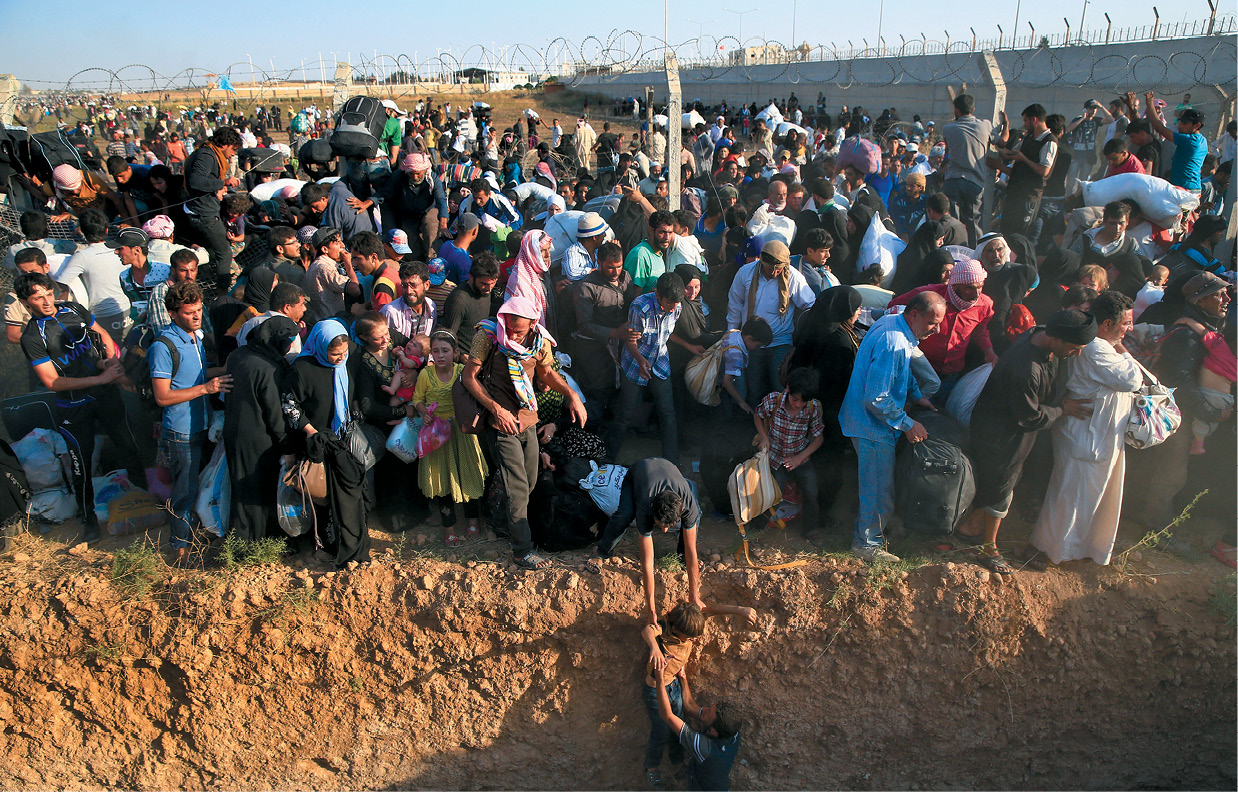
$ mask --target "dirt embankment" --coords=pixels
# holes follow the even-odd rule
[[[643,655],[637,634],[638,570],[631,561],[606,566],[600,578],[574,566],[526,576],[497,565],[390,560],[331,575],[281,567],[171,575],[143,597],[122,596],[107,579],[108,556],[93,551],[29,560],[0,570],[5,602],[0,623],[0,785],[6,788],[638,788],[647,722],[638,695]],[[703,578],[706,597],[758,607],[758,627],[712,619],[690,666],[701,699],[723,694],[749,714],[734,788],[1233,788],[1235,784],[1235,627],[1214,610],[1220,572],[1126,576],[1092,567],[996,579],[974,566],[947,564],[873,573],[852,562],[829,559],[797,570],[769,573],[710,563]],[[684,594],[683,573],[663,573],[670,599]]]

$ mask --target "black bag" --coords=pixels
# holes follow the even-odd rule
[[[591,497],[577,487],[556,485],[553,475],[545,471],[540,474],[535,487],[529,497],[528,511],[532,541],[537,547],[548,552],[558,552],[581,549],[597,541],[599,531],[594,526],[603,526],[608,518],[596,505]]]
[[[926,412],[915,416],[925,427],[929,435],[927,440],[913,445],[901,439],[897,450],[894,481],[895,505],[908,531],[933,535],[947,535],[953,533],[975,496],[975,480],[972,465],[962,448],[966,443],[966,432],[958,422],[943,413]]]
[[[328,141],[320,138],[312,140],[302,145],[298,154],[298,159],[301,164],[315,164],[324,165],[329,164],[334,155],[331,145]]]
[[[0,418],[10,438],[14,441],[20,440],[36,428],[40,428],[51,431],[57,431],[57,418],[56,395],[50,391],[41,390],[5,399],[0,405]]]
[[[80,170],[99,170],[101,163],[99,153],[94,144],[83,136],[63,130],[52,130],[31,135],[22,147],[22,159],[28,174],[37,176],[43,180],[50,179],[53,169],[60,164],[68,164]]]
[[[385,110],[378,99],[366,96],[356,96],[347,100],[337,116],[335,128],[330,137],[330,145],[335,155],[343,157],[372,158],[376,156],[387,118]]]
[[[174,375],[179,368],[180,360],[179,352],[169,338],[162,336],[152,328],[143,323],[134,326],[129,332],[124,340],[121,362],[126,375],[133,383],[139,396],[149,405],[155,404],[148,357],[151,346],[155,343],[161,343],[170,352]]]

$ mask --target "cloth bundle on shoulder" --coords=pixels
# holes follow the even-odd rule
[[[850,166],[854,167],[862,173],[868,175],[879,173],[881,166],[881,151],[879,146],[873,142],[859,137],[847,137],[841,145],[837,161],[839,168]]]
[[[1181,212],[1199,207],[1199,196],[1158,177],[1134,173],[1126,173],[1107,177],[1094,182],[1082,182],[1081,187],[1085,205],[1090,207],[1103,206],[1111,202],[1126,199],[1134,200],[1148,219],[1160,226],[1170,226]]]
[[[756,455],[736,467],[732,473],[728,482],[728,489],[735,521],[740,525],[744,525],[775,506],[781,498],[781,491],[770,467],[767,451],[758,451]]]
[[[896,234],[888,229],[879,217],[874,217],[867,230],[861,243],[856,264],[856,274],[861,273],[875,264],[879,266],[883,274],[881,286],[887,289],[894,278],[899,254],[903,252],[907,246]]]

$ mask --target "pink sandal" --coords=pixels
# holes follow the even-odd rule
[[[469,524],[466,529],[465,535],[465,539],[469,541],[474,541],[479,539],[481,535],[479,527],[474,524]]]
[[[448,532],[445,539],[446,546],[450,548],[459,548],[463,543],[462,538],[452,532]]]

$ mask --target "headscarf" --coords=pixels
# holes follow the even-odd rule
[[[1095,318],[1092,314],[1073,309],[1063,309],[1052,315],[1046,325],[1046,333],[1050,336],[1069,343],[1081,345],[1086,345],[1096,338],[1098,326]]]
[[[270,310],[269,302],[272,290],[275,284],[276,272],[266,267],[255,267],[249,274],[244,293],[244,300],[259,314],[264,313]]]
[[[278,314],[263,322],[251,331],[247,337],[247,348],[283,368],[287,365],[286,356],[294,340],[299,333],[299,326],[287,317]]]
[[[543,278],[548,266],[542,257],[541,246],[547,235],[543,230],[531,230],[524,235],[505,292],[505,297],[509,303],[519,298],[526,298],[537,309],[536,313],[528,317],[542,323],[546,320],[548,303]]]
[[[81,187],[83,180],[82,172],[73,166],[66,164],[61,164],[54,167],[52,173],[52,179],[56,188],[63,192],[71,192]]]
[[[703,303],[703,290],[691,302],[685,298],[681,304],[682,312],[676,323],[675,331],[677,335],[694,343],[701,343],[696,340],[708,334],[708,321],[704,314]],[[702,281],[702,272],[694,265],[685,263],[680,265],[673,270],[675,274],[680,276],[685,286],[692,280]],[[683,349],[675,344],[674,349]]]
[[[1108,264],[1118,271],[1118,277],[1110,284],[1110,288],[1134,299],[1147,282],[1147,271],[1150,267],[1150,262],[1145,266],[1145,259],[1134,253],[1121,253],[1114,256],[1109,260]]]
[[[1081,258],[1079,254],[1072,251],[1056,248],[1048,253],[1040,269],[1041,283],[1023,302],[1039,322],[1046,321],[1049,316],[1060,309],[1060,302],[1065,286],[1075,281],[1081,265]]]
[[[328,359],[328,348],[338,336],[348,336],[348,331],[340,321],[335,319],[325,319],[315,324],[306,339],[303,349],[299,357],[312,357],[321,365],[333,370],[333,410],[331,430],[337,434],[344,425],[348,423],[350,416],[348,401],[349,378],[347,367],[347,352],[339,364],[331,364]]]
[[[945,226],[938,221],[927,220],[915,230],[906,248],[898,255],[896,269],[891,288],[897,296],[930,282],[920,280],[922,262],[932,252],[938,249],[937,240],[945,236]]]
[[[543,325],[538,320],[538,310],[535,304],[526,297],[517,296],[506,300],[500,308],[495,319],[485,319],[475,326],[476,330],[485,334],[499,351],[507,358],[508,371],[523,408],[537,411],[536,393],[522,363],[540,350],[544,339],[554,345],[555,341]],[[533,320],[523,345],[510,338],[507,327],[508,317],[521,317]]]
[[[942,273],[946,266],[950,264],[951,270],[959,263],[945,248],[937,248],[929,253],[921,262],[917,278],[919,285],[942,283]]]
[[[1007,252],[1004,258],[1000,259],[996,269],[1006,264],[1010,259],[1010,253],[1011,249],[1010,245],[1000,233],[993,232],[982,236],[978,241],[975,250],[975,259],[979,261],[983,261],[982,254],[987,247],[999,239],[1006,243],[1006,248]]]
[[[399,170],[405,172],[416,173],[428,171],[431,166],[429,158],[426,154],[417,152],[406,154],[399,164]]]
[[[855,354],[860,342],[855,328],[846,323],[862,307],[862,295],[851,286],[837,286],[822,291],[811,308],[800,317],[794,334],[791,367],[810,366],[820,373],[820,384],[816,395],[830,410],[835,410],[842,401],[849,381]]]
[[[790,306],[790,266],[788,261],[779,260],[778,255],[790,258],[787,246],[779,240],[772,240],[764,244],[753,272],[749,287],[747,301],[747,318],[752,319],[756,314],[756,297],[760,279],[763,275],[761,264],[767,262],[779,268],[774,276],[778,287],[778,312],[780,316],[787,313]]]
[[[955,265],[948,282],[947,297],[951,305],[959,311],[964,311],[975,305],[979,300],[979,290],[975,300],[965,301],[958,295],[953,287],[957,285],[974,285],[978,287],[982,287],[987,277],[987,273],[978,260],[968,259]]]
[[[849,244],[850,249],[848,258],[843,261],[843,266],[833,268],[835,272],[845,273],[844,277],[848,279],[854,279],[856,273],[860,247],[869,227],[873,221],[875,214],[874,210],[865,204],[857,203],[848,210],[847,217],[854,223],[856,231],[846,237]]]
[[[823,291],[805,317],[806,322],[820,330],[824,334],[831,332],[842,325],[862,307],[862,296],[859,291],[849,286],[840,285]],[[851,332],[854,338],[855,333],[852,327]]]

